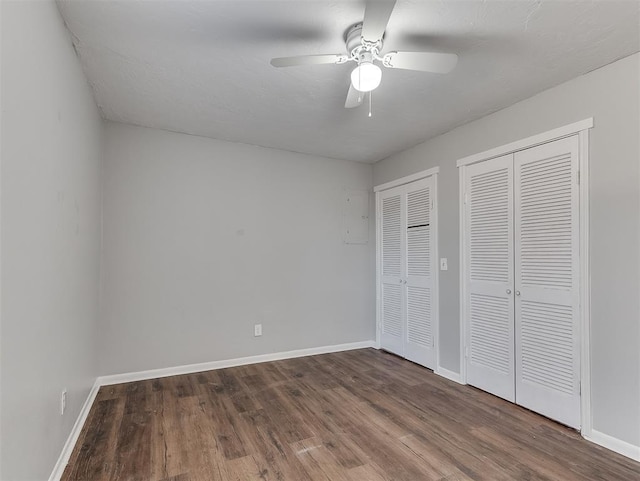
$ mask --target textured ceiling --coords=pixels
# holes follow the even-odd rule
[[[458,53],[460,60],[452,74],[442,75],[384,69],[382,84],[373,94],[373,118],[367,118],[367,108],[343,109],[353,63],[276,69],[269,64],[271,57],[345,52],[343,37],[347,28],[363,19],[363,1],[105,1],[62,0],[59,5],[105,119],[341,159],[374,162],[555,85],[640,50],[639,24],[640,1],[593,1],[398,1],[390,20],[383,50],[427,50]]]

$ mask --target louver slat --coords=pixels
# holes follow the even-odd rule
[[[407,198],[407,267],[409,276],[430,276],[431,239],[430,212],[431,201],[430,196],[430,190],[428,187],[420,190],[408,193]]]
[[[483,296],[472,294],[470,298],[471,327],[470,344],[470,351],[471,361],[475,364],[497,370],[501,373],[506,374],[510,373],[511,353],[508,347],[510,342],[509,335],[509,323],[513,322],[509,310],[509,303],[507,299],[495,297]]]
[[[471,280],[497,282],[507,282],[509,273],[509,191],[509,170],[505,168],[476,175],[471,178],[469,195],[470,205],[469,212],[470,260],[470,270]]]
[[[521,287],[548,287],[572,289],[573,250],[572,245],[572,159],[570,153],[566,154],[522,165],[520,172],[520,205],[519,218],[521,255]]]
[[[407,341],[429,348],[433,347],[433,341],[431,324],[431,300],[430,289],[419,287],[407,287]]]
[[[390,197],[383,199],[382,204],[382,265],[383,275],[399,277],[401,274],[401,197],[399,196]]]
[[[573,339],[572,310],[570,306],[563,306],[527,301],[522,301],[521,308],[522,375],[523,379],[553,389],[572,394],[574,377],[572,352],[573,348]],[[541,312],[546,313],[542,317]]]
[[[383,294],[382,298],[383,304],[383,333],[397,337],[401,336],[401,287],[398,285],[383,285]]]

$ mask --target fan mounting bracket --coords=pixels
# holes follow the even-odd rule
[[[388,53],[382,57],[382,62],[385,67],[390,68],[394,68],[393,64],[392,63],[393,54],[397,53],[395,52],[392,52]]]

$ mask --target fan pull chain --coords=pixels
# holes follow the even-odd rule
[[[369,94],[369,108],[368,117],[372,117],[372,91],[370,91]]]

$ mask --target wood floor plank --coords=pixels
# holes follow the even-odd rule
[[[312,479],[316,480],[337,481],[349,481],[347,474],[337,460],[326,447],[320,438],[314,437],[290,444],[298,459]]]
[[[189,468],[189,476],[195,480],[204,479],[209,479],[213,481],[225,481],[231,478],[229,461],[244,457],[241,453],[245,453],[242,440],[235,433],[234,426],[225,425],[225,429],[217,430],[214,424],[202,421],[210,415],[213,406],[204,399],[195,396],[185,400],[186,413],[183,417],[182,428],[186,435],[184,441],[187,448],[185,465]],[[222,405],[226,407],[226,399],[222,399]],[[233,439],[229,438],[229,432],[233,432]]]
[[[268,471],[261,471],[259,464],[254,456],[250,455],[241,458],[237,458],[228,462],[229,481],[257,481],[273,479],[268,476]]]
[[[107,399],[93,404],[85,429],[85,435],[80,437],[76,445],[75,450],[63,475],[63,479],[74,480],[110,480],[112,472],[115,453],[113,447],[117,438],[124,410],[124,399]]]
[[[191,481],[191,479],[187,472],[176,476],[172,476],[171,478],[165,478],[159,481]]]
[[[177,479],[183,473],[175,473],[175,476],[170,476],[168,469],[169,462],[167,458],[169,450],[167,444],[168,434],[171,430],[172,416],[165,416],[165,408],[167,413],[173,413],[175,408],[174,403],[176,398],[171,394],[172,390],[167,387],[171,378],[156,379],[152,384],[152,400],[151,435],[155,442],[152,443],[150,454],[150,479],[161,480]],[[165,390],[167,395],[165,400]]]
[[[254,452],[259,453],[260,457],[256,460],[258,464],[260,473],[262,473],[265,479],[310,481],[312,479],[296,457],[294,452],[291,448],[281,437],[280,432],[276,430],[272,422],[266,422],[268,423],[256,425],[251,443]]]
[[[152,440],[151,421],[152,417],[149,408],[149,393],[152,381],[143,381],[139,383],[131,383],[126,391],[125,406],[123,415],[114,450],[115,457],[114,468],[110,478],[115,481],[146,481],[150,469]]]
[[[371,464],[367,464],[362,466],[350,469],[346,472],[348,476],[351,481],[389,481],[391,478],[386,477],[383,471]]]
[[[430,478],[435,479],[445,478],[453,474],[462,474],[459,470],[449,462],[447,457],[443,455],[439,447],[412,434],[399,439],[413,455],[422,460],[425,472],[427,472]]]
[[[482,391],[453,383],[419,366],[382,351],[365,349],[237,367],[104,387],[98,393],[63,476],[63,481],[428,481],[623,481],[640,480],[640,464],[584,440],[574,431]]]
[[[211,433],[215,438],[219,446],[221,446],[225,458],[230,460],[247,456],[243,440],[239,434],[237,411],[231,407],[227,396],[210,392],[203,402],[204,419],[209,420],[212,427]]]
[[[154,436],[151,448],[151,460],[149,479],[155,479],[170,478],[188,473],[190,469],[188,456],[189,450],[189,433],[185,432],[183,420],[188,413],[185,399],[177,396],[176,377],[170,377],[159,380],[159,384],[154,384],[155,388],[153,392],[153,413],[151,430]]]
[[[286,443],[302,440],[313,436],[314,434],[306,425],[300,414],[291,408],[291,403],[287,402],[284,396],[280,394],[279,386],[273,389],[264,390],[256,394],[256,396],[272,421],[272,428],[280,433]]]
[[[340,434],[336,434],[329,437],[323,437],[321,440],[324,446],[333,456],[340,465],[345,469],[349,470],[359,466],[362,466],[368,459],[367,455],[352,442],[348,435]]]

